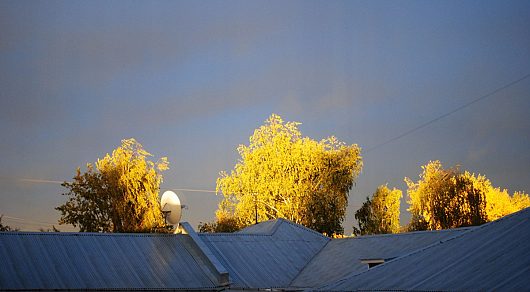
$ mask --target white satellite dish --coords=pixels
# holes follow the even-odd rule
[[[172,191],[168,191],[163,192],[161,199],[161,203],[162,211],[166,219],[166,222],[172,225],[177,225],[180,221],[182,214],[182,210],[183,206],[181,204],[179,197]]]

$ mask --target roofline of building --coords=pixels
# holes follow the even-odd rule
[[[525,211],[530,208],[530,207],[518,211],[510,214],[500,218],[494,221],[488,222],[484,224],[476,226],[469,227],[455,228],[458,229],[464,229],[463,231],[456,234],[447,238],[437,241],[431,244],[415,250],[403,255],[397,257],[388,261],[381,265],[376,266],[371,269],[356,273],[350,275],[336,281],[315,287],[315,290],[321,290],[327,286],[333,283],[338,283],[350,279],[357,277],[360,275],[370,272],[374,269],[383,268],[386,263],[392,263],[425,251],[426,250],[436,247],[445,243],[465,236],[471,233],[481,230],[490,226],[511,218]],[[439,231],[445,231],[456,230],[454,229],[447,229],[443,230],[436,230]],[[412,233],[423,232],[427,232],[425,231],[418,231]],[[388,235],[399,235],[397,234],[385,234]]]
[[[230,284],[229,275],[228,271],[215,256],[205,243],[202,240],[188,222],[180,223],[183,232],[191,237],[193,241],[196,246],[196,250],[198,250],[203,254],[201,255],[207,259],[206,263],[208,268],[214,275],[217,283],[221,286],[229,286]]]

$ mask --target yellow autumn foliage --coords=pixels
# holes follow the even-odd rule
[[[359,210],[355,213],[355,217],[359,224],[359,228],[354,227],[354,234],[359,235],[395,233],[400,232],[400,201],[402,197],[402,191],[396,188],[390,189],[385,185],[380,185],[371,198],[367,198]]]
[[[162,181],[161,172],[168,169],[168,162],[166,157],[161,158],[157,163],[147,160],[151,155],[134,139],[122,140],[122,144],[110,154],[106,154],[104,158],[97,160],[95,170],[92,165],[88,164],[86,173],[81,173],[79,167],[73,182],[66,182],[62,185],[67,188],[69,198],[66,203],[56,208],[62,214],[60,224],[72,224],[79,227],[81,231],[104,232],[148,232],[165,225],[158,198],[159,188]]]
[[[502,190],[499,188],[491,188],[487,194],[487,203],[486,210],[488,221],[493,221],[510,214],[528,207],[530,207],[530,197],[526,194],[522,192],[516,192],[511,197],[506,189]]]
[[[407,192],[408,196],[409,210],[412,216],[411,222],[409,226],[409,230],[435,230],[475,225],[479,225],[485,222],[492,221],[530,206],[530,199],[528,195],[518,191],[511,197],[506,190],[501,190],[492,186],[491,182],[483,175],[476,175],[466,171],[462,173],[456,168],[444,169],[440,161],[432,161],[421,167],[423,171],[418,182],[413,182],[410,178],[405,178],[408,188]]]
[[[283,121],[280,116],[273,114],[267,120],[264,125],[254,131],[248,145],[241,145],[237,148],[241,158],[230,173],[221,172],[217,182],[217,191],[223,194],[224,198],[216,214],[218,219],[230,216],[236,219],[240,227],[275,218],[284,218],[324,233],[331,234],[342,232],[342,224],[348,199],[348,193],[361,169],[362,163],[359,147],[355,144],[349,146],[333,137],[318,141],[302,136],[298,128],[299,123]]]

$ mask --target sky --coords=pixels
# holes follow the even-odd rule
[[[26,230],[47,229],[53,224],[63,231],[75,231],[73,227],[56,225],[60,214],[53,208],[65,202],[64,189],[57,183],[40,181],[63,181],[72,179],[76,169],[96,160],[119,146],[122,139],[134,137],[156,158],[167,155],[171,168],[164,173],[163,189],[213,190],[220,171],[230,171],[238,161],[237,145],[248,144],[249,136],[274,112],[285,120],[301,122],[300,129],[303,135],[319,140],[332,135],[348,144],[359,144],[363,149],[364,167],[351,191],[344,227],[348,234],[354,224],[354,213],[381,183],[403,190],[402,224],[407,224],[405,176],[417,180],[423,166],[431,160],[440,160],[445,167],[460,165],[461,169],[486,175],[495,186],[530,193],[530,78],[519,80],[530,73],[530,1],[16,1],[0,0],[0,214],[4,214],[3,223]],[[194,225],[213,220],[220,197],[210,192],[179,191],[180,198],[187,206],[182,219]],[[460,110],[454,110],[509,84],[511,85]],[[445,117],[398,139],[393,139],[441,116]]]

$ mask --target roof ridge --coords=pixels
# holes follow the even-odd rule
[[[315,253],[313,255],[305,264],[292,279],[289,284],[288,287],[292,287],[293,282],[294,282],[310,264],[325,248],[332,240],[329,240]]]
[[[272,227],[272,229],[270,233],[271,236],[275,234],[278,230],[281,225],[285,222],[288,221],[283,218],[274,218],[276,219],[272,219],[272,221],[275,221]]]
[[[264,221],[258,223],[247,227],[239,231],[232,233],[216,233],[218,234],[223,234],[246,235],[260,235],[271,236],[275,234],[278,230],[282,224],[288,224],[299,229],[303,230],[327,239],[331,239],[318,232],[307,227],[284,218],[274,218],[276,219],[271,219]],[[250,233],[245,232],[244,230],[260,224],[264,224],[265,223],[272,224],[270,231],[266,232]]]
[[[271,219],[253,224],[253,225],[246,226],[246,227],[238,231],[230,233],[224,233],[227,234],[250,235],[264,235],[268,236],[272,235],[275,231],[276,230],[279,219],[283,219],[281,218],[274,218],[276,219]],[[273,224],[272,229],[272,231],[268,232],[252,232],[248,233],[248,232],[244,230],[253,230],[255,226],[261,225],[265,225],[263,224]],[[274,223],[271,222],[275,221],[274,222]]]
[[[281,223],[275,223],[275,224],[272,234],[275,234],[281,224],[282,223],[286,223],[303,230],[307,231],[324,238],[330,240],[332,240],[330,238],[318,232],[300,224],[298,224],[289,220],[282,218],[278,218],[274,220],[277,220],[281,222]]]
[[[378,237],[389,237],[404,236],[408,236],[417,234],[434,233],[446,233],[456,231],[460,231],[465,232],[471,229],[474,229],[480,226],[467,226],[465,227],[453,228],[449,229],[435,230],[426,230],[406,232],[397,233],[379,234],[375,234],[365,235],[352,237],[338,238],[333,240],[348,240],[359,239],[357,240],[364,239]]]
[[[200,236],[241,236],[245,237],[254,236],[271,236],[271,234],[255,233],[247,233],[227,232],[218,232],[220,233],[214,232],[204,232],[200,233],[196,233]]]
[[[198,250],[201,252],[205,259],[205,263],[210,266],[208,266],[208,270],[214,274],[214,280],[218,282],[216,284],[223,286],[227,286],[229,283],[229,273],[228,271],[200,237],[197,234],[192,227],[188,222],[182,222],[181,225],[183,230],[188,233],[193,242]],[[193,255],[191,252],[195,250],[191,249],[188,251]],[[202,259],[194,257],[196,261]],[[204,265],[199,265],[202,267]]]

